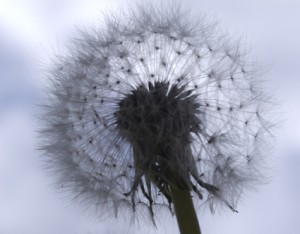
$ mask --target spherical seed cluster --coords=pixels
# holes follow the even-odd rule
[[[224,35],[217,35],[217,29],[203,19],[197,21],[190,19],[180,11],[147,9],[142,7],[118,21],[114,17],[108,18],[106,27],[86,34],[74,41],[70,53],[60,60],[51,72],[53,83],[50,103],[46,105],[44,118],[47,124],[42,133],[47,162],[59,178],[59,187],[69,189],[74,196],[107,214],[111,209],[117,214],[119,209],[128,207],[137,213],[145,208],[153,218],[156,209],[165,206],[172,209],[172,199],[170,193],[170,186],[188,190],[198,198],[208,202],[212,210],[218,204],[224,204],[233,210],[244,189],[252,186],[254,182],[260,180],[259,167],[270,126],[263,112],[266,102],[259,86],[259,76],[254,65],[238,44],[230,43]]]

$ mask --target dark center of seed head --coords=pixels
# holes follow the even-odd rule
[[[179,143],[185,145],[190,143],[191,133],[200,131],[200,121],[197,115],[199,111],[199,105],[196,99],[198,97],[184,86],[180,86],[176,84],[171,85],[167,82],[157,82],[153,83],[149,82],[148,84],[144,84],[134,89],[126,95],[118,104],[118,109],[115,114],[116,118],[117,127],[122,137],[132,143],[137,144],[144,148],[152,148],[156,154],[161,154],[166,148]]]

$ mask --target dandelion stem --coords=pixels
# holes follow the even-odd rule
[[[201,234],[199,223],[197,217],[193,203],[190,193],[188,190],[181,190],[176,188],[172,186],[170,186],[171,188],[171,192],[175,209],[175,212],[179,228],[181,234]]]

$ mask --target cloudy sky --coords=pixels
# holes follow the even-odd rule
[[[0,234],[56,234],[133,233],[132,227],[124,222],[116,225],[115,221],[100,221],[77,214],[73,207],[66,207],[66,202],[54,191],[49,186],[50,180],[40,168],[38,157],[40,153],[36,150],[36,129],[38,124],[34,116],[38,112],[36,105],[41,99],[41,87],[46,81],[45,73],[54,53],[64,52],[64,43],[72,34],[77,26],[82,27],[102,23],[102,12],[126,7],[130,1],[110,0],[0,0]],[[230,0],[226,1],[220,0],[187,0],[181,2],[196,11],[204,13],[220,21],[229,32],[241,35],[251,45],[252,51],[265,65],[267,69],[266,77],[272,84],[274,94],[280,101],[278,109],[282,123],[279,129],[272,154],[269,158],[270,166],[270,183],[262,187],[256,192],[249,193],[239,206],[239,215],[227,211],[213,215],[200,210],[199,219],[204,234],[224,233],[263,234],[268,233],[277,234],[281,233],[300,234],[300,200],[300,121],[300,2],[296,0]],[[141,225],[136,233],[178,233],[175,220],[169,219],[156,230],[148,226]]]

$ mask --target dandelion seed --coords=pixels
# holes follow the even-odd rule
[[[154,220],[158,210],[165,207],[172,211],[176,198],[172,191],[186,191],[198,200],[208,203],[212,211],[219,205],[224,205],[233,211],[244,190],[260,180],[259,164],[267,138],[256,136],[266,134],[271,126],[264,116],[263,107],[266,103],[263,93],[251,84],[259,82],[259,73],[247,55],[241,51],[240,44],[231,43],[222,35],[217,35],[217,30],[203,19],[196,22],[177,10],[158,10],[141,7],[118,21],[114,18],[108,18],[106,28],[93,33],[84,33],[80,39],[73,41],[73,47],[69,54],[59,60],[58,66],[51,71],[53,83],[51,102],[45,106],[44,120],[48,123],[42,132],[47,161],[59,178],[59,184],[64,189],[69,189],[75,197],[94,207],[98,212],[118,214],[120,209],[127,209],[137,214],[147,207],[150,218]]]

